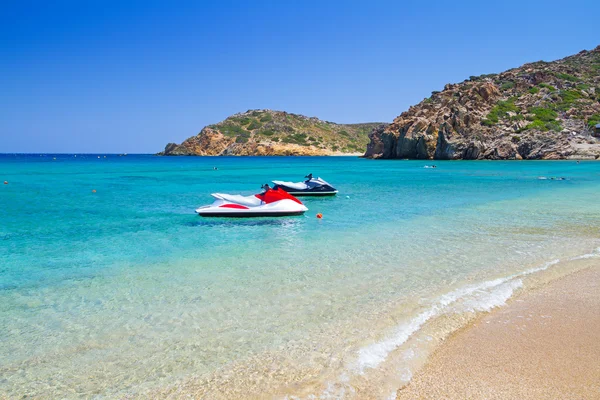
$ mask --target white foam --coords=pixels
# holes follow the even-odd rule
[[[394,334],[381,341],[362,348],[358,352],[358,358],[356,363],[348,369],[363,375],[366,369],[375,368],[385,361],[390,352],[396,349],[403,344],[429,320],[444,313],[483,312],[504,305],[517,289],[523,287],[522,277],[545,270],[559,263],[559,258],[538,266],[509,276],[462,287],[441,296],[427,309],[409,321],[398,326]],[[347,390],[354,394],[353,388],[348,383],[350,377],[344,372],[339,378],[337,384],[329,383],[324,392],[320,395],[318,399],[341,399],[347,394]],[[408,367],[400,371],[400,378],[408,383],[412,377],[412,372]],[[600,256],[600,246],[594,252],[571,258],[573,260]],[[414,353],[407,352],[404,358],[410,358]],[[389,399],[395,398],[396,392],[390,394]]]
[[[509,298],[513,295],[514,291],[522,287],[522,279],[516,279],[503,283],[489,292],[483,291],[475,293],[473,295],[460,300],[459,304],[454,307],[454,311],[458,313],[467,312],[484,312],[500,306],[504,305]]]
[[[356,391],[352,386],[346,385],[337,385],[330,382],[324,392],[317,398],[324,400],[336,400],[346,398],[348,392],[350,395],[354,395]]]
[[[594,252],[578,256],[572,258],[569,260],[576,260],[583,259],[594,258],[600,256],[600,248],[598,248],[594,250]]]
[[[399,375],[400,380],[404,382],[409,382],[412,378],[413,375],[411,370],[407,367],[403,369],[402,369]]]
[[[359,374],[363,374],[367,368],[375,368],[383,362],[391,352],[403,344],[429,320],[434,317],[449,311],[449,306],[466,297],[471,296],[470,300],[463,302],[468,307],[462,311],[488,311],[492,308],[503,305],[512,295],[514,290],[522,286],[522,282],[518,279],[508,285],[500,286],[519,277],[545,270],[551,266],[557,264],[560,260],[556,259],[546,263],[539,267],[533,268],[504,278],[500,278],[460,288],[441,296],[432,306],[409,321],[397,327],[395,334],[381,341],[362,348],[358,352],[358,359],[354,368]]]
[[[539,267],[529,269],[521,273],[512,275],[509,279],[516,278],[516,277],[528,275],[533,273],[545,270],[551,266],[552,266],[559,263],[560,261],[559,259],[555,259],[546,263]]]
[[[375,368],[385,360],[390,352],[401,345],[426,322],[432,317],[437,314],[438,305],[434,305],[433,307],[420,314],[407,323],[400,325],[396,330],[396,334],[385,340],[367,346],[359,350],[358,355],[357,368],[359,373],[363,375],[365,368]]]

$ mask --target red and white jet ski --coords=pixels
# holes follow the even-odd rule
[[[201,207],[195,210],[200,216],[207,217],[267,217],[284,216],[303,215],[308,209],[299,200],[285,191],[280,189],[272,189],[267,185],[263,185],[264,192],[251,196],[233,195],[216,193],[210,194],[216,199],[213,204]]]

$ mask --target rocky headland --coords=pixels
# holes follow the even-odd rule
[[[586,51],[552,62],[538,61],[497,74],[473,76],[459,84],[447,84],[442,91],[434,91],[431,96],[401,114],[390,125],[378,127],[371,133],[365,157],[389,159],[559,159],[575,158],[580,159],[597,159],[600,155],[600,140],[594,136],[594,125],[600,123],[600,45],[593,50]]]
[[[324,155],[362,154],[369,140],[368,134],[378,126],[385,127],[382,123],[339,124],[301,115],[271,110],[250,110],[244,113],[236,114],[218,123],[204,127],[198,135],[188,138],[182,144],[169,143],[160,155],[208,156],[226,155],[247,156]]]

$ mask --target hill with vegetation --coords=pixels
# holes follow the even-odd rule
[[[161,155],[290,155],[325,155],[362,154],[369,140],[368,134],[381,123],[338,124],[311,117],[279,111],[267,110],[250,110],[244,113],[236,114],[218,123],[204,127],[198,135],[189,138],[180,144],[168,143]]]
[[[365,157],[376,158],[457,159],[563,159],[567,158],[594,159],[600,157],[600,140],[593,136],[594,125],[600,123],[600,45],[592,51],[584,51],[554,62],[537,61],[502,73],[473,76],[461,83],[446,85],[442,91],[434,91],[431,96],[401,114],[388,126],[376,129],[371,134]]]

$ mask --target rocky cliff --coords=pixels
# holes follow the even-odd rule
[[[600,46],[591,51],[583,51],[575,55],[553,62],[535,62],[498,74],[473,76],[461,83],[446,85],[442,91],[434,91],[432,95],[399,116],[388,126],[374,129],[364,157],[377,158],[449,159],[531,159],[598,158],[600,154],[600,141],[592,135],[593,125],[600,122]]]
[[[362,153],[369,140],[367,135],[380,123],[348,124],[338,124],[300,115],[280,111],[264,110],[250,110],[244,113],[236,114],[216,124],[207,126],[197,135],[189,138],[179,145],[171,143],[167,145],[161,155],[328,155]]]

